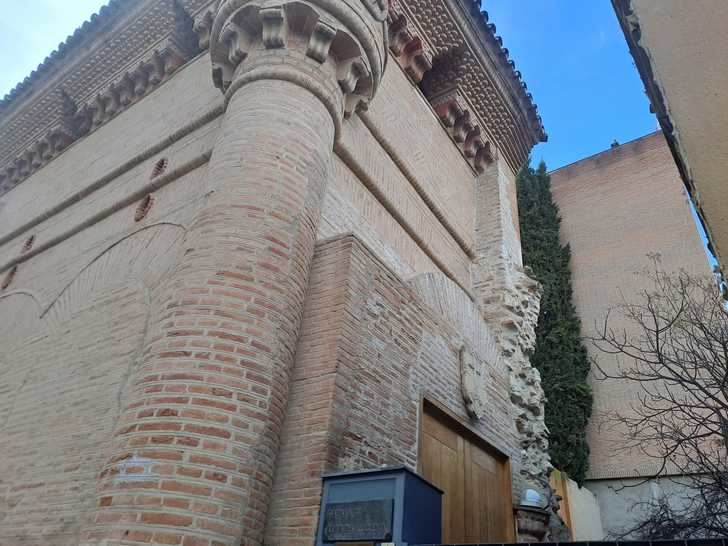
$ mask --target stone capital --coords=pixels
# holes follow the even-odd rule
[[[214,83],[230,98],[243,84],[260,79],[281,79],[305,87],[322,100],[331,113],[338,128],[342,118],[372,100],[381,79],[387,59],[386,38],[387,3],[382,0],[222,0],[211,22],[209,41]]]

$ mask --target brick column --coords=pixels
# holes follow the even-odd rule
[[[100,477],[98,508],[84,535],[87,544],[120,544],[128,541],[192,545],[235,544],[258,545],[262,540],[282,422],[287,403],[290,371],[297,341],[316,232],[335,139],[347,114],[374,95],[387,55],[383,39],[385,10],[371,0],[311,0],[304,2],[228,0],[221,3],[213,23],[210,42],[214,81],[226,95],[226,114],[209,164],[205,202],[187,236],[185,256],[167,285],[167,298],[150,325],[148,342],[113,441],[112,453]]]

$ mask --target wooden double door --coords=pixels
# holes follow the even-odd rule
[[[510,466],[507,459],[494,454],[473,435],[435,408],[426,405],[423,414],[422,437],[420,456],[420,474],[444,492],[442,505],[443,527],[442,541],[447,544],[464,543],[511,542],[515,540],[515,533],[512,509]]]

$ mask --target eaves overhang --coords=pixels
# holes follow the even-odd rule
[[[75,31],[26,78],[0,101],[0,194],[6,192],[44,166],[74,142],[108,121],[162,83],[177,69],[208,46],[207,35],[216,4],[216,0],[111,0],[108,4]],[[388,0],[390,13],[398,16],[390,19],[390,37],[398,35],[405,50],[397,52],[392,41],[389,48],[401,62],[406,56],[414,83],[430,90],[428,97],[442,119],[451,113],[454,104],[460,117],[467,115],[461,147],[478,170],[498,152],[515,172],[523,165],[534,145],[547,139],[541,118],[527,86],[485,11],[481,11],[480,0]],[[413,44],[431,54],[430,61],[419,63],[425,56],[411,50]]]

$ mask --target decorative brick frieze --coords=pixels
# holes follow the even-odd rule
[[[495,34],[495,26],[488,23],[487,12],[481,12],[478,0],[396,0],[390,25],[390,38],[393,44],[411,43],[422,44],[422,52],[432,52],[432,67],[424,71],[415,71],[422,81],[423,90],[428,97],[438,96],[443,85],[457,85],[460,92],[471,103],[470,116],[478,119],[481,132],[487,132],[489,141],[500,150],[512,170],[517,171],[525,161],[532,146],[546,138],[540,117],[529,93],[506,49],[502,47],[502,39]],[[398,23],[395,27],[408,30],[401,36],[392,33],[391,26]],[[396,20],[397,12],[406,15],[403,21]],[[401,63],[407,71],[411,65]]]
[[[349,115],[372,98],[381,78],[385,55],[375,34],[368,31],[355,18],[363,7],[361,0],[351,2],[351,7],[345,7],[346,3],[318,0],[310,3],[286,2],[272,6],[260,0],[222,2],[211,28],[206,14],[197,20],[196,27],[203,43],[208,41],[207,32],[210,27],[209,44],[213,67],[213,82],[229,96],[237,90],[233,82],[237,79],[242,84],[260,78],[270,77],[294,82],[307,88],[323,101],[334,117],[338,134],[341,103],[344,115]],[[378,14],[377,2],[363,2],[368,11]],[[295,60],[301,66],[289,66],[287,59]],[[329,87],[332,80],[330,72],[339,89]],[[286,50],[292,55],[280,54],[275,50]],[[264,51],[255,50],[256,44],[262,44]]]
[[[200,12],[194,20],[193,29],[197,37],[199,47],[204,50],[208,49],[210,44],[210,36],[216,10],[216,5],[213,5],[211,8]]]
[[[485,164],[492,160],[490,146],[498,146],[513,170],[518,170],[527,157],[532,145],[546,138],[532,98],[502,43],[502,39],[495,34],[495,26],[487,23],[487,13],[479,11],[478,2],[465,9],[460,5],[452,10],[449,0],[390,0],[389,27],[390,52],[414,83],[419,83],[453,138],[478,173],[483,171]],[[506,77],[503,81],[495,76],[499,71]],[[474,34],[469,31],[473,25],[479,30]]]
[[[182,65],[200,51],[193,28],[193,19],[179,0],[166,0],[120,30],[118,40],[110,40],[109,46],[116,44],[127,56],[104,55],[103,48],[95,58],[103,58],[107,63],[91,62],[76,73],[66,74],[57,85],[45,90],[29,107],[13,111],[32,81],[20,85],[3,100],[0,114],[0,194],[7,191],[57,156],[76,140],[99,127],[157,87]],[[61,55],[56,52],[29,80],[42,79],[49,70],[45,67]],[[142,44],[156,33],[160,33],[152,47],[146,51],[134,52],[135,47]],[[136,59],[135,64],[116,67],[114,63],[129,63],[129,58]],[[114,15],[122,9],[112,2]],[[117,72],[122,75],[112,78],[106,76]],[[104,65],[107,72],[99,72]],[[86,77],[85,71],[94,73]],[[90,28],[85,31],[90,33],[94,30]]]
[[[172,9],[174,16],[174,31],[170,34],[169,38],[177,51],[181,52],[184,59],[189,59],[200,53],[201,49],[199,45],[196,33],[194,29],[194,19],[187,10],[180,0],[172,0]]]
[[[99,93],[93,99],[79,107],[65,91],[61,91],[61,113],[59,126],[52,129],[29,149],[0,172],[0,193],[4,193],[53,159],[75,141],[107,122],[162,83],[186,61],[181,52],[171,49],[155,50],[147,61],[142,61],[136,69],[123,75],[118,81],[111,83],[107,90]]]
[[[104,79],[96,62],[67,77],[32,101],[32,108],[18,110],[17,105],[27,89],[49,73],[48,67],[58,62],[63,48],[38,68],[38,72],[0,103],[0,118],[7,117],[7,135],[0,134],[0,193],[5,192],[59,154],[76,139],[104,123],[162,82],[187,59],[209,46],[217,2],[210,4],[209,0],[164,0],[119,31],[117,51],[126,51],[112,59],[107,72],[123,75],[101,89],[93,87]],[[448,6],[453,0],[389,0],[389,13],[386,0],[356,0],[376,21],[388,21],[389,50],[415,84],[431,74],[441,58],[455,51],[461,54],[462,68],[456,80],[450,79],[470,101],[469,116],[480,120],[463,151],[479,173],[487,154],[486,143],[497,146],[514,170],[520,167],[533,143],[546,137],[530,96],[492,24],[487,24],[487,14],[473,6]],[[271,49],[285,47],[285,35],[289,26],[308,19],[301,12],[331,5],[333,15],[342,10],[331,0],[319,0],[310,3],[296,2],[293,17],[291,7],[265,5],[265,25],[259,12],[263,2],[246,2],[245,18],[259,19],[255,26],[235,28],[234,21],[228,21],[223,37],[222,62],[217,63],[223,81],[227,70],[244,59],[245,37],[234,52],[229,49],[239,34],[264,28],[273,33],[266,41]],[[372,64],[378,46],[366,45],[360,61],[345,55],[340,66],[339,82],[346,96],[346,115],[366,104],[381,75],[375,71],[382,58]],[[323,64],[331,56],[327,48],[347,49],[343,21],[319,20],[309,28],[311,39],[306,50],[309,57]],[[85,33],[93,33],[98,25],[115,23],[110,15],[122,18],[126,9],[113,2],[95,19],[76,33],[66,49],[79,46]],[[77,110],[71,118],[70,130],[64,118],[65,105],[58,89],[64,89]],[[148,51],[140,52],[138,45],[165,34]],[[119,64],[138,57],[138,64],[121,70]],[[279,19],[271,17],[276,9],[285,15]],[[95,54],[105,59],[110,56],[103,49]],[[496,72],[504,73],[505,79],[495,77]]]

